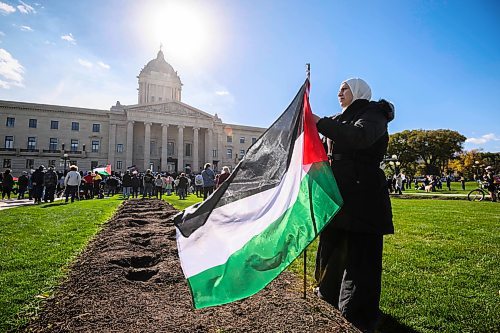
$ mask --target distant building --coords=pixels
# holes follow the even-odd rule
[[[160,49],[156,58],[150,61],[140,72],[138,79],[138,105],[122,105],[118,102],[108,110],[104,110],[0,100],[0,141],[0,171],[11,167],[14,175],[44,165],[52,165],[59,170],[63,170],[65,165],[76,164],[83,171],[111,163],[113,171],[123,172],[133,165],[140,170],[151,169],[155,171],[178,172],[189,170],[197,172],[209,161],[217,170],[226,165],[234,168],[250,146],[266,130],[262,128],[222,123],[220,118],[181,102],[182,83],[176,71],[165,61],[163,53]]]

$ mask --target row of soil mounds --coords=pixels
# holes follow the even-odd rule
[[[127,200],[71,267],[67,278],[58,288],[53,296],[46,300],[39,315],[24,329],[28,332],[221,332],[358,332],[337,311],[311,293],[304,300],[300,280],[290,272],[285,272],[258,294],[246,299],[226,305],[198,310],[193,309],[189,288],[181,269],[177,253],[175,228],[170,219],[177,211],[165,201],[153,200]]]

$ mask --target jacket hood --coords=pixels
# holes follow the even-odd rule
[[[388,121],[389,122],[393,120],[395,116],[395,109],[394,105],[390,102],[384,99],[380,99],[377,103],[380,108],[385,114]]]

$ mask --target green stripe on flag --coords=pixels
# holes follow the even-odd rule
[[[342,200],[328,162],[320,162],[312,165],[308,173],[302,180],[300,184],[300,190],[296,201],[283,215],[260,234],[252,238],[247,244],[230,256],[225,264],[213,267],[189,278],[188,281],[192,292],[195,309],[227,303],[253,295],[262,289],[288,267],[317,236],[315,232],[310,212],[310,200],[313,200],[314,219],[319,233],[340,208]]]

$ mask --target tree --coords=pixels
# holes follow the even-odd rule
[[[402,169],[409,173],[409,171],[418,172],[420,164],[423,167],[422,170],[425,174],[433,174],[437,175],[445,173],[449,161],[458,153],[462,152],[462,146],[466,139],[466,137],[455,131],[445,129],[431,130],[408,130],[390,135],[388,151],[389,155],[397,154]]]

